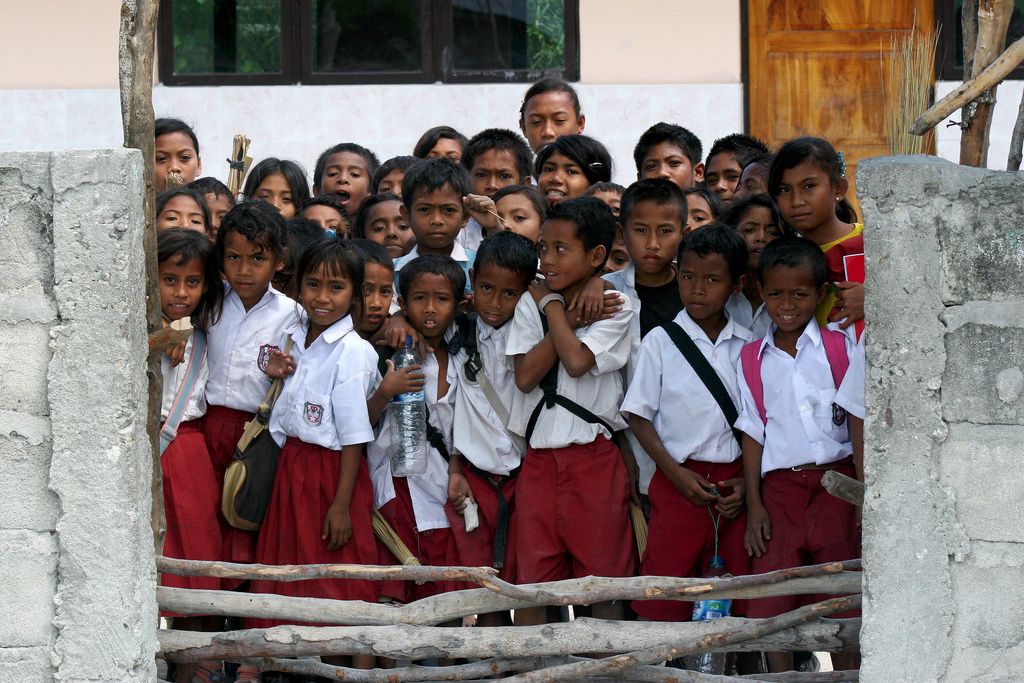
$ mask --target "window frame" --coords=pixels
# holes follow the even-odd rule
[[[935,16],[937,25],[941,27],[938,38],[938,44],[936,52],[936,72],[938,80],[960,82],[965,80],[962,67],[958,67],[955,62],[957,13],[954,0],[935,0]],[[1020,65],[1008,75],[1006,80],[1024,80],[1024,65]]]
[[[578,81],[580,73],[579,24],[579,0],[563,0],[565,60],[565,69],[481,70],[456,70],[451,66],[450,47],[453,43],[453,0],[421,0],[421,70],[397,72],[314,72],[313,67],[313,0],[281,0],[282,46],[282,72],[269,74],[212,73],[208,74],[174,74],[173,12],[174,0],[160,0],[157,40],[159,83],[166,86],[290,85],[423,84],[439,82],[449,84],[522,83],[532,82],[547,76],[555,76],[570,81]]]

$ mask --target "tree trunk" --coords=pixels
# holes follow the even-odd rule
[[[1014,5],[1013,0],[979,0],[978,16],[977,44],[974,54],[971,78],[975,78],[994,61],[1003,50],[1005,44],[1007,31]],[[996,99],[996,86],[994,86],[980,98],[966,106],[962,123],[964,127],[961,139],[960,164],[978,167],[987,167],[987,160],[991,119]]]
[[[158,271],[154,209],[154,118],[152,94],[155,39],[159,0],[122,0],[119,45],[119,79],[124,140],[125,147],[139,149],[143,156],[146,224],[143,244],[147,278],[147,332],[151,334],[163,328],[159,296]],[[152,499],[151,522],[156,553],[161,554],[165,529],[159,444],[160,417],[162,398],[162,379],[159,353],[150,353],[146,376],[149,380],[147,428],[152,450]]]

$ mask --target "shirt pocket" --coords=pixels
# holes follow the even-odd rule
[[[333,413],[330,395],[311,391],[303,391],[296,398],[296,407],[298,414],[298,427],[299,437],[308,442],[323,445],[330,444],[334,440],[329,436],[325,439],[323,435],[333,429]],[[304,434],[317,439],[309,439],[303,438]]]
[[[252,341],[240,350],[249,357],[244,359],[245,368],[250,377],[259,382],[270,382],[266,373],[266,369],[273,351],[280,349],[277,337],[278,335],[268,330],[260,330],[252,335]]]
[[[822,431],[832,439],[838,442],[846,441],[848,432],[848,413],[836,403],[837,391],[833,388],[815,392],[815,400],[814,413],[816,423]]]

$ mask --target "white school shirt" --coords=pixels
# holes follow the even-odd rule
[[[480,245],[484,238],[484,233],[483,228],[476,219],[471,217],[460,231],[456,239],[457,243],[461,244],[465,250],[474,252],[478,250]]]
[[[272,351],[278,349],[283,332],[299,320],[299,307],[294,301],[271,287],[259,302],[247,311],[236,293],[225,282],[225,298],[220,318],[208,329],[208,354],[209,376],[206,389],[207,404],[255,413],[270,386],[270,380],[264,373]]]
[[[466,277],[465,293],[470,293],[472,289],[469,276],[469,271],[475,260],[476,252],[465,248],[457,240],[453,243],[453,247],[450,257],[458,263],[464,270]],[[395,291],[399,292],[399,274],[401,270],[406,264],[419,256],[418,245],[414,245],[408,254],[401,257],[394,262],[395,278]]]
[[[558,394],[580,405],[604,420],[616,431],[624,429],[626,424],[619,411],[623,393],[622,370],[629,360],[631,345],[630,329],[637,313],[626,298],[623,309],[608,320],[602,320],[576,330],[575,335],[595,356],[595,366],[578,378],[571,377],[562,363],[558,361],[557,388]],[[593,424],[579,418],[562,407],[541,408],[530,445],[534,448],[561,448],[574,444],[590,444],[602,433],[609,439],[613,436],[599,424]],[[545,338],[540,312],[532,296],[525,294],[518,302],[511,327],[506,353],[511,357],[528,353]],[[518,392],[512,406],[509,428],[512,432],[525,437],[530,416],[544,395],[539,384],[528,395]]]
[[[453,360],[459,373],[459,389],[454,408],[453,442],[455,450],[480,469],[494,474],[507,475],[519,466],[525,451],[525,443],[519,436],[513,435],[501,421],[478,382],[470,383],[462,373],[468,355],[463,348]],[[515,397],[518,392],[515,381],[513,360],[505,354],[511,322],[507,323],[500,328],[495,328],[481,320],[477,320],[477,343],[483,372],[506,410],[510,412]]]
[[[161,357],[161,369],[163,380],[161,415],[161,421],[166,420],[179,388],[186,377],[186,370],[192,355],[194,337],[190,336],[186,343],[184,358],[182,362],[172,367],[170,358],[164,353]],[[196,381],[188,398],[181,422],[197,419],[205,415],[207,407],[205,389],[209,374],[208,362],[204,359],[200,367]]]
[[[427,441],[427,471],[423,474],[406,477],[414,512],[416,529],[422,531],[450,527],[444,508],[447,501],[448,473],[448,464],[438,452]],[[448,393],[442,398],[437,398],[439,365],[434,354],[428,354],[424,361],[423,370],[425,377],[425,400],[430,413],[429,420],[443,435],[447,444],[451,444],[454,406],[458,387],[458,378],[454,364],[450,357],[446,375],[449,385]],[[397,435],[389,413],[385,411],[377,439],[367,446],[368,463],[375,496],[375,507],[379,508],[395,497],[389,453],[390,446]],[[450,329],[445,337],[449,338],[454,329]]]
[[[729,463],[741,456],[740,448],[723,412],[706,386],[666,332],[659,327],[650,331],[643,341],[634,374],[622,406],[622,413],[631,413],[651,421],[669,454],[679,463],[689,460],[718,463]],[[673,319],[689,336],[720,378],[734,404],[741,405],[735,368],[742,348],[750,339],[750,331],[730,319],[714,343],[684,309]]]
[[[761,339],[766,335],[772,321],[763,302],[755,310],[743,292],[732,293],[728,300],[725,309],[729,317],[752,332],[752,339]]]
[[[762,421],[743,373],[742,363],[737,361],[736,370],[743,404],[735,426],[763,445],[761,476],[771,471],[811,463],[822,465],[838,461],[850,455],[852,451],[847,418],[837,425],[834,418],[843,416],[833,403],[859,418],[864,418],[863,400],[864,374],[863,347],[856,344],[848,334],[844,334],[850,364],[840,388],[836,389],[819,328],[812,319],[796,342],[797,353],[795,358],[775,346],[774,338],[775,324],[770,327],[768,335],[761,340],[759,349],[762,359],[761,371],[765,405],[768,421],[766,426]],[[859,401],[850,399],[859,396]]]
[[[369,443],[374,437],[366,402],[373,393],[380,379],[377,367],[377,354],[372,345],[360,337],[353,327],[352,317],[348,315],[327,328],[306,349],[305,342],[309,326],[308,320],[301,321],[288,330],[281,342],[283,348],[289,336],[294,341],[290,352],[296,362],[295,374],[286,378],[282,391],[272,411],[269,427],[272,437],[282,447],[288,437],[295,437],[307,443],[338,451],[347,445]]]

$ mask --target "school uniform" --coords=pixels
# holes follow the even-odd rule
[[[220,317],[208,330],[209,377],[206,388],[208,408],[203,427],[204,434],[219,486],[223,487],[224,474],[231,462],[246,422],[251,420],[272,382],[265,372],[272,351],[279,349],[282,332],[298,321],[299,309],[294,301],[271,287],[258,303],[247,311],[237,294],[225,283],[225,298]],[[221,560],[235,562],[252,562],[256,541],[255,534],[230,527],[222,518],[224,548]]]
[[[762,419],[741,364],[736,365],[742,405],[736,427],[763,445],[761,497],[772,522],[772,538],[766,542],[766,554],[752,559],[752,572],[759,573],[802,565],[853,559],[860,556],[860,533],[855,527],[855,506],[832,496],[820,485],[823,474],[831,468],[850,477],[855,476],[847,413],[864,419],[864,350],[847,334],[842,334],[849,366],[837,390],[820,329],[812,320],[797,340],[795,358],[774,344],[774,323],[758,347],[766,423]],[[750,601],[748,617],[772,616],[815,601],[816,596],[782,596]]]
[[[219,517],[221,492],[203,436],[202,421],[206,412],[205,387],[209,372],[208,365],[204,358],[189,395],[183,398],[186,404],[175,436],[161,455],[161,462],[166,529],[163,552],[168,557],[193,560],[218,560],[221,552],[222,538]],[[186,378],[188,365],[192,360],[195,337],[190,337],[186,344],[184,360],[174,367],[166,354],[160,358],[163,383],[161,421],[166,421],[179,390]],[[221,579],[209,577],[188,577],[161,573],[160,584],[168,587],[216,590],[221,589]]]
[[[705,384],[665,331],[657,327],[646,336],[641,347],[632,380],[622,405],[622,413],[630,413],[651,421],[666,449],[676,462],[714,483],[743,476],[742,458],[738,442],[723,412]],[[704,575],[716,550],[725,562],[726,571],[734,575],[749,574],[749,561],[743,543],[746,520],[744,512],[732,519],[721,518],[712,506],[694,504],[679,492],[662,470],[658,468],[648,489],[651,511],[647,549],[639,572],[644,575],[692,577]],[[734,404],[738,405],[740,400],[735,368],[742,348],[750,339],[750,331],[730,319],[713,343],[686,311],[681,311],[672,321],[683,329],[720,378]],[[678,601],[636,601],[632,607],[644,618],[663,621],[685,621],[692,615],[692,604]]]
[[[748,329],[752,335],[751,339],[759,339],[765,336],[772,321],[763,302],[754,308],[743,292],[732,293],[724,308],[730,319],[735,321],[740,325]]]
[[[375,349],[354,330],[351,316],[346,316],[326,329],[306,348],[305,342],[309,324],[306,320],[289,329],[297,371],[286,379],[269,424],[271,436],[281,447],[274,486],[255,552],[255,562],[263,564],[376,564],[378,553],[372,526],[373,493],[366,460],[361,457],[348,511],[352,527],[352,537],[338,549],[330,552],[321,536],[325,517],[336,495],[342,464],[342,447],[372,442],[373,432],[366,405],[380,379]],[[253,581],[252,591],[291,596],[376,601],[378,591],[373,581],[327,579],[295,582]],[[265,620],[254,620],[253,627],[273,625]]]
[[[479,375],[483,374],[493,389],[497,399],[507,418],[517,391],[512,360],[506,354],[510,323],[496,329],[480,319],[476,322],[476,344],[481,368],[475,377],[466,371],[467,351],[463,347],[452,360],[459,375],[459,390],[455,401],[453,421],[453,447],[464,458],[462,471],[469,484],[472,497],[478,507],[479,527],[468,533],[465,528],[465,518],[448,502],[445,509],[451,528],[453,560],[460,566],[495,566],[504,580],[515,581],[514,535],[510,537],[513,527],[515,488],[519,467],[526,449],[524,439],[510,432],[479,382]]]
[[[464,271],[466,276],[466,287],[465,292],[469,294],[472,290],[470,282],[469,271],[475,261],[476,251],[465,248],[457,239],[453,244],[450,257],[458,263]],[[395,292],[399,291],[399,274],[401,270],[406,264],[419,256],[418,245],[414,245],[410,252],[396,260],[394,263],[395,277]]]
[[[517,482],[515,530],[518,579],[522,584],[590,575],[605,576],[629,576],[634,568],[633,531],[628,517],[629,481],[619,450],[611,441],[612,433],[602,425],[588,422],[558,404],[540,409]],[[618,409],[623,395],[621,371],[629,361],[634,310],[628,298],[621,311],[610,318],[576,330],[574,335],[595,354],[595,367],[577,379],[570,376],[561,362],[557,363],[557,394],[591,412],[617,431],[627,426]],[[511,357],[527,353],[545,338],[541,313],[532,297],[526,294],[519,300],[511,326],[506,352]],[[525,437],[534,410],[544,398],[540,385],[527,394],[518,393],[513,402],[509,424],[510,431]]]
[[[474,218],[470,218],[460,232],[456,239],[457,243],[461,244],[466,251],[477,251],[484,238],[484,230],[480,223]]]
[[[374,505],[422,565],[445,566],[449,565],[450,524],[444,509],[447,502],[448,461],[427,441],[427,468],[425,473],[406,477],[392,476],[390,457],[391,446],[398,435],[389,413],[385,412],[380,424],[377,438],[367,445],[367,455],[374,494]],[[429,412],[428,420],[439,432],[450,449],[455,399],[458,386],[458,375],[454,364],[450,358],[445,377],[450,387],[444,396],[438,397],[439,366],[434,354],[428,354],[423,363],[425,403]],[[444,582],[427,582],[421,585],[410,585],[406,581],[405,594],[389,596],[404,602],[444,592]],[[453,329],[446,334],[449,338]]]

